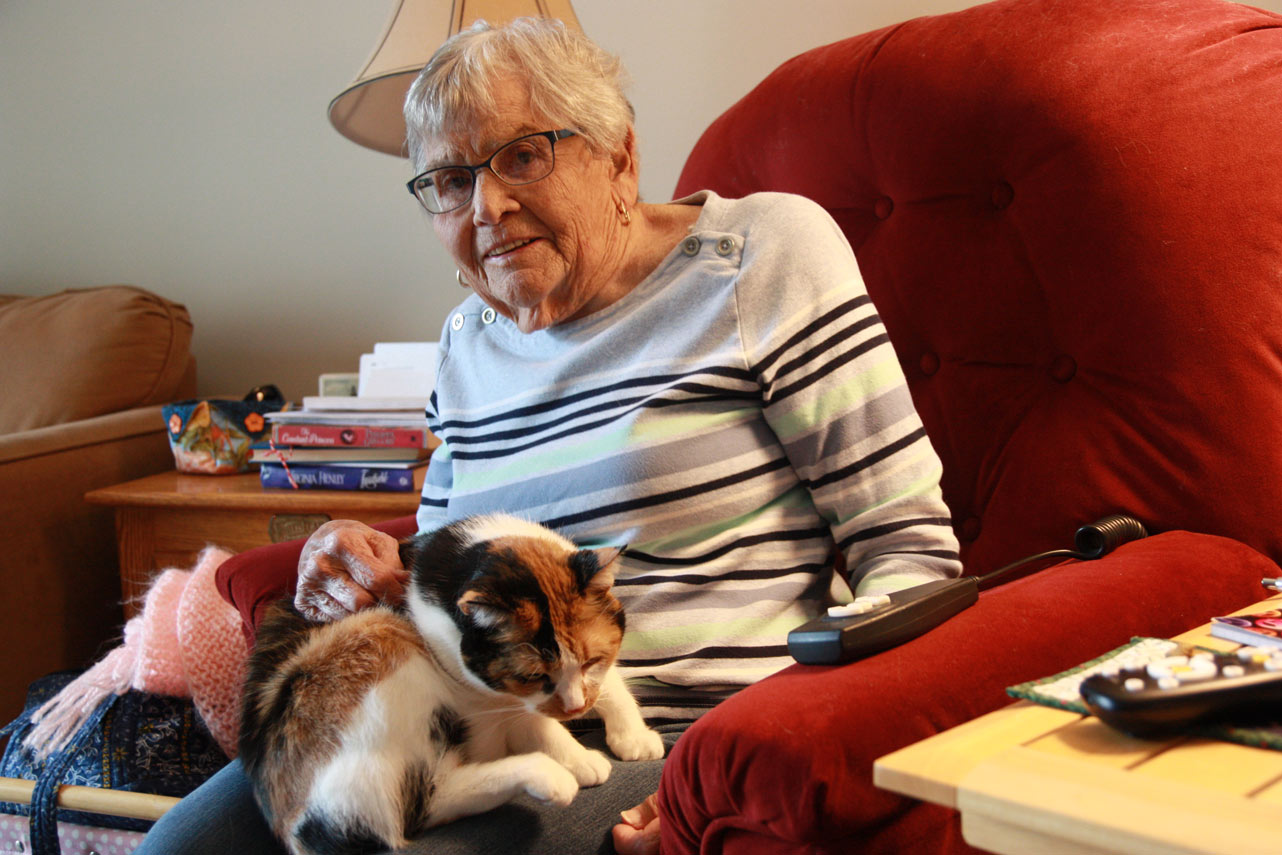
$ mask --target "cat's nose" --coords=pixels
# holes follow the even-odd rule
[[[588,708],[585,704],[572,709],[565,707],[564,712],[566,716],[571,717],[577,716],[585,712]]]

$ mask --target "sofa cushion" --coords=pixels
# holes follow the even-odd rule
[[[3,367],[6,393],[0,403],[0,435],[171,401],[181,393],[189,375],[192,323],[185,307],[133,286],[120,285],[67,291],[42,297],[0,297],[0,363]]]

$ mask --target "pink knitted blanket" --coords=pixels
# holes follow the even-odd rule
[[[236,756],[242,679],[248,653],[238,612],[221,598],[215,587],[215,569],[232,554],[211,545],[200,554],[193,570],[166,569],[154,582],[146,595],[143,611],[126,623],[123,643],[48,701],[32,716],[34,727],[23,742],[42,758],[65,744],[94,709],[111,694],[121,694],[131,688],[164,695],[191,697],[197,711],[226,755]]]

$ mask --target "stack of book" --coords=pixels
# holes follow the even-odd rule
[[[302,409],[270,413],[267,418],[271,425],[270,440],[255,445],[250,461],[260,464],[260,481],[265,488],[414,491],[416,474],[439,443],[426,426],[423,413],[425,401],[417,398],[405,399],[346,397],[330,398],[304,398]]]

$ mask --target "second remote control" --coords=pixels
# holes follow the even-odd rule
[[[788,636],[788,651],[801,664],[832,664],[848,661],[893,647],[921,635],[976,602],[978,594],[978,583],[974,576],[930,582],[877,597],[860,597],[847,606],[832,607],[826,616],[817,618],[790,632]]]
[[[1159,738],[1174,735],[1195,726],[1214,723],[1248,724],[1264,721],[1282,721],[1282,649],[1247,647],[1232,653],[1197,653],[1190,656],[1172,656],[1149,664],[1146,668],[1122,670],[1114,674],[1092,676],[1083,681],[1080,692],[1088,708],[1107,724],[1138,738]]]

